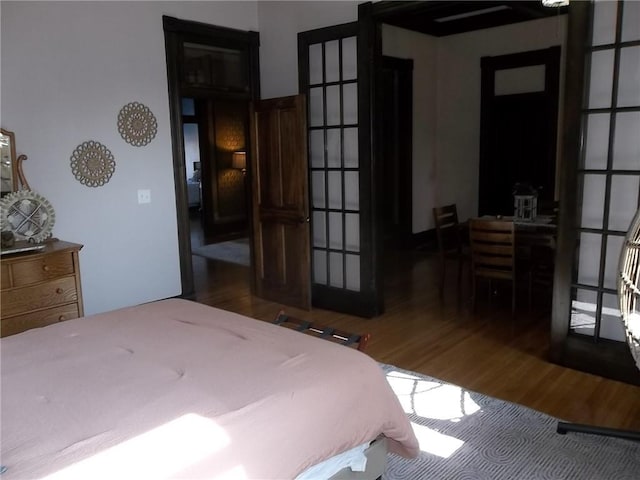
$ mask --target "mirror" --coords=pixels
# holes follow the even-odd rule
[[[15,138],[13,133],[0,128],[0,177],[1,185],[0,192],[2,196],[17,190],[18,186],[17,163],[15,144]]]

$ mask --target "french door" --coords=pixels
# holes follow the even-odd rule
[[[576,71],[575,85],[585,85],[574,92],[567,90],[567,95],[581,95],[572,98],[566,136],[575,150],[574,155],[565,155],[558,248],[554,286],[554,311],[551,354],[553,359],[565,365],[626,382],[640,384],[640,375],[625,340],[625,331],[621,320],[616,283],[619,276],[619,259],[625,236],[640,202],[640,41],[640,5],[637,1],[577,2],[571,5],[571,14],[585,21],[570,23],[570,39],[575,38],[575,49],[568,58],[584,58],[582,69]],[[564,204],[570,207],[563,215]]]
[[[374,316],[382,312],[382,288],[377,266],[374,193],[374,178],[372,174],[370,101],[371,97],[369,81],[371,64],[366,54],[369,49],[372,32],[362,21],[305,32],[298,34],[300,92],[307,96],[308,142],[312,270],[311,274],[312,302],[314,306],[367,317]]]

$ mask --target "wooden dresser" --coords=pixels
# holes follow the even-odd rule
[[[47,243],[45,248],[36,252],[18,253],[1,256],[1,270],[0,337],[9,336],[33,328],[45,326],[53,323],[84,316],[79,267],[79,251],[82,245],[56,240]]]

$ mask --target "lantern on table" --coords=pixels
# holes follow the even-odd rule
[[[538,193],[536,189],[527,184],[516,183],[513,190],[514,202],[514,219],[521,221],[534,221],[537,215],[537,201]]]

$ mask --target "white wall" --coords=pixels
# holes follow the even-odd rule
[[[19,152],[30,156],[24,168],[31,187],[49,199],[56,211],[55,237],[84,244],[80,261],[86,314],[181,294],[162,15],[259,32],[262,98],[298,93],[297,48],[298,32],[357,20],[357,2],[220,2],[1,2],[0,124],[15,133]],[[446,37],[437,41],[437,85],[433,84],[433,42],[423,40],[425,50],[414,51],[414,102],[418,105],[414,114],[414,206],[414,233],[433,227],[429,205],[457,201],[462,219],[476,213],[479,130],[480,56],[525,51],[563,42],[564,20],[553,19]],[[69,164],[73,149],[86,140],[98,140],[109,148],[116,159],[116,171],[109,183],[96,189],[81,185],[72,175]],[[131,101],[143,102],[158,118],[158,136],[146,147],[133,147],[121,140],[115,121],[120,108]],[[399,36],[386,39],[385,53],[401,56],[411,42]],[[151,189],[152,204],[137,205],[137,189]]]
[[[260,44],[261,98],[268,98],[298,94],[298,63],[297,34],[304,31],[351,22],[357,20],[357,5],[362,2],[346,1],[295,1],[273,2],[260,0],[258,4],[258,12],[260,31]]]
[[[478,214],[478,194],[481,81],[480,59],[484,56],[494,56],[546,48],[555,45],[562,45],[561,62],[560,107],[563,101],[566,23],[567,15],[534,21],[514,24],[496,28],[459,34],[440,38],[438,44],[437,162],[436,198],[438,204],[457,203],[459,216],[463,220]],[[562,130],[560,125],[559,136]]]
[[[417,233],[434,227],[431,211],[434,206],[456,203],[461,221],[478,214],[478,195],[481,75],[480,60],[482,56],[493,56],[546,48],[555,45],[562,45],[561,70],[561,85],[564,85],[564,51],[566,24],[565,16],[443,37],[435,37],[383,24],[383,54],[403,58],[412,58],[414,62],[413,89],[414,101],[413,122],[413,232]],[[562,86],[559,113],[562,117]]]
[[[1,6],[1,101],[0,120],[2,127],[15,132],[18,151],[30,157],[23,167],[31,187],[49,199],[56,212],[55,237],[85,245],[80,256],[85,313],[89,314],[181,294],[164,41],[162,14],[250,31],[258,29],[256,2],[2,2]],[[74,177],[70,168],[70,157],[75,147],[87,140],[96,140],[106,145],[115,156],[116,170],[109,183],[99,188],[84,187]],[[157,118],[158,132],[154,140],[145,147],[132,147],[121,138],[117,129],[117,115],[121,107],[134,100],[148,106]],[[144,205],[137,204],[137,189],[150,189],[152,203]]]
[[[432,208],[438,204],[437,191],[436,149],[437,141],[437,51],[438,39],[434,37],[384,24],[382,29],[383,41],[383,54],[399,58],[410,58],[414,60],[413,81],[413,101],[412,192],[413,201],[412,218],[413,233],[424,231],[432,222]]]

